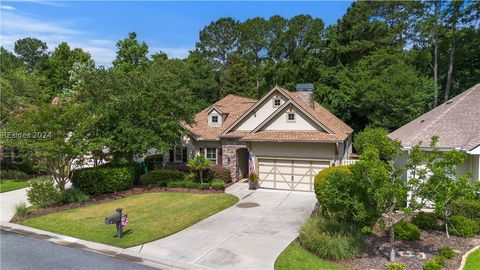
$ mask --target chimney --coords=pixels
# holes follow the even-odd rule
[[[316,107],[315,106],[314,95],[314,84],[312,83],[304,83],[300,84],[296,84],[296,96],[303,102],[307,104],[312,108]]]

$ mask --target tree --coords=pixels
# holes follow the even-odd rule
[[[93,61],[89,53],[84,52],[82,49],[78,48],[71,50],[69,46],[66,42],[62,42],[55,48],[51,55],[49,59],[49,72],[48,76],[49,82],[51,89],[51,95],[54,96],[62,92],[62,90],[69,87],[70,79],[70,73],[72,70],[74,63],[81,63],[93,67],[94,65]]]
[[[227,64],[227,68],[224,80],[220,87],[221,91],[221,96],[223,97],[229,94],[235,94],[247,97],[253,98],[257,98],[256,86],[254,80],[251,79],[255,77],[255,72],[252,66],[248,64],[248,60],[244,59],[237,55],[231,55],[228,60]]]
[[[458,199],[470,199],[475,197],[475,188],[470,181],[470,175],[457,176],[457,166],[463,163],[467,157],[467,154],[463,151],[459,151],[455,150],[440,152],[436,146],[437,137],[434,137],[431,144],[434,150],[428,154],[428,160],[426,167],[430,175],[424,185],[422,194],[424,198],[431,200],[435,205],[437,213],[441,213],[445,221],[445,231],[448,239],[449,237],[448,226],[451,213],[451,206],[453,202]]]
[[[125,71],[130,71],[136,69],[142,69],[147,65],[149,61],[148,56],[148,45],[144,42],[140,43],[137,39],[137,34],[134,32],[130,32],[128,38],[123,39],[117,42],[117,54],[115,59],[113,62],[113,66],[117,69]]]
[[[7,50],[2,46],[1,48],[0,46],[0,72],[3,74],[8,71],[9,71],[22,67],[23,64],[21,60],[14,55],[14,54]]]
[[[198,155],[188,161],[188,167],[193,170],[199,172],[200,181],[203,185],[203,171],[207,169],[209,167],[210,163],[210,161],[206,159],[203,155]]]
[[[36,69],[40,69],[44,67],[48,57],[47,51],[48,47],[47,47],[46,43],[38,39],[28,37],[30,38],[26,38],[20,39],[16,41],[14,47],[14,51],[18,56],[21,61],[26,65],[28,71],[31,72]]]

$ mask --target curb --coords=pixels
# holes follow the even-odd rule
[[[462,260],[460,265],[458,269],[459,270],[463,270],[464,267],[466,263],[467,258],[470,254],[474,252],[478,249],[480,249],[480,245],[478,246],[477,246],[473,248],[467,252],[462,256]]]
[[[19,234],[37,239],[48,241],[52,243],[64,246],[83,250],[99,254],[113,258],[143,265],[159,269],[172,270],[202,270],[206,268],[177,261],[167,258],[158,257],[139,253],[134,251],[79,239],[33,228],[13,223],[2,222],[0,224],[0,229],[6,231]]]

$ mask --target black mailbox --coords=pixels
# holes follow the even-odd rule
[[[122,223],[121,225],[122,215],[122,208],[117,208],[115,214],[107,217],[105,217],[105,224],[109,225],[110,224],[116,224],[117,233],[117,237],[120,238],[122,237],[123,232]]]

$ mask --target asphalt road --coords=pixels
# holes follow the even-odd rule
[[[152,270],[152,268],[133,263],[74,248],[66,247],[43,240],[33,238],[1,230],[0,231],[0,270],[23,270],[21,269],[35,270],[80,269],[91,270],[97,269],[108,270],[122,270],[126,269],[143,270]]]

